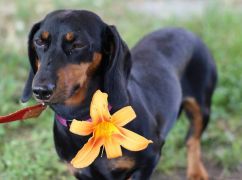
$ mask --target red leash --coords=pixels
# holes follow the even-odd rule
[[[8,115],[4,116],[0,116],[0,123],[4,123],[16,121],[20,120],[24,120],[26,119],[38,117],[42,112],[43,111],[45,110],[47,106],[46,106],[42,104],[36,104],[38,105],[34,105],[17,111]]]

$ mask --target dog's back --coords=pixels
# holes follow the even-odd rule
[[[201,135],[208,123],[211,106],[211,99],[216,83],[217,78],[216,73],[216,68],[212,57],[208,49],[202,41],[197,36],[190,32],[179,28],[166,28],[168,29],[159,30],[148,35],[141,40],[131,51],[132,57],[132,63],[131,74],[129,80],[129,90],[132,101],[132,105],[136,108],[137,116],[145,119],[138,119],[143,123],[142,127],[146,127],[145,131],[145,135],[149,137],[160,136],[156,139],[164,140],[180,113],[184,108],[190,119],[191,125],[187,135],[188,145],[188,150],[195,147],[199,152],[193,156],[193,151],[188,151],[188,155],[200,159],[200,146],[199,144]],[[202,178],[207,179],[207,174],[200,162],[196,160],[195,166],[193,158],[190,163],[188,161],[188,176],[195,176],[199,173]],[[198,172],[194,172],[191,166],[200,167]],[[135,129],[141,128],[138,124],[137,122]],[[194,143],[193,139],[196,139]]]

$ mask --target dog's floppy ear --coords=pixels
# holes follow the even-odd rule
[[[131,67],[131,59],[129,50],[127,46],[123,40],[121,38],[119,34],[114,26],[107,26],[106,33],[107,37],[106,46],[108,46],[108,54],[106,65],[106,70],[104,80],[104,91],[108,93],[109,95],[109,101],[111,105],[117,109],[118,109],[128,104],[127,79],[129,75]]]
[[[37,57],[36,52],[33,45],[33,38],[35,33],[39,30],[41,22],[37,22],[39,23],[34,24],[29,34],[28,43],[28,53],[30,65],[31,66],[29,71],[29,75],[24,88],[21,99],[22,102],[26,102],[31,98],[32,94],[32,82],[35,74],[37,70],[36,63],[36,61]]]

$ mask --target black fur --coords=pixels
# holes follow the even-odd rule
[[[154,142],[147,149],[140,152],[131,152],[124,150],[124,156],[129,157],[135,160],[135,167],[128,170],[112,170],[109,165],[109,161],[105,157],[99,158],[90,166],[75,174],[78,179],[125,179],[131,177],[134,179],[149,179],[154,169],[160,158],[161,150],[167,135],[181,112],[183,99],[187,97],[194,97],[201,107],[204,118],[204,130],[207,126],[210,112],[211,98],[216,82],[216,68],[212,57],[209,51],[200,39],[192,33],[179,28],[168,28],[151,33],[145,37],[130,51],[119,35],[115,27],[106,25],[96,14],[87,11],[65,10],[50,13],[44,20],[33,27],[29,37],[29,56],[32,69],[30,72],[37,73],[34,66],[36,57],[41,58],[42,73],[38,71],[36,81],[47,73],[51,82],[56,82],[55,71],[69,63],[79,63],[82,61],[91,61],[90,54],[96,52],[100,52],[103,56],[101,65],[97,72],[89,84],[88,91],[85,101],[77,106],[67,106],[62,102],[48,102],[51,108],[58,114],[67,119],[86,119],[89,115],[89,107],[92,96],[96,89],[100,89],[109,94],[109,101],[112,106],[112,111],[115,111],[128,104],[132,106],[137,114],[137,118],[126,126],[129,129],[142,135]],[[57,152],[61,159],[69,162],[83,145],[87,141],[88,137],[81,137],[70,133],[68,129],[55,120],[54,123],[54,138]],[[59,41],[60,35],[69,31],[73,31],[79,35],[87,44],[91,44],[92,48],[88,51],[78,52],[75,57],[68,56],[65,50]],[[34,37],[37,37],[42,30],[46,30],[50,32],[52,36],[52,41],[47,50],[42,51],[32,47]],[[32,73],[30,76],[23,94],[23,101],[27,101],[31,95],[31,85]],[[51,58],[51,66],[49,60]]]

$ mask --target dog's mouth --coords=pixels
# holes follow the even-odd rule
[[[34,96],[37,102],[42,104],[46,104],[47,105],[51,103],[51,100],[49,99],[39,99],[38,97]]]
[[[81,88],[80,84],[75,84],[77,85],[74,85],[71,91],[70,92],[69,98],[70,97],[71,97],[78,93],[79,92]]]
[[[52,95],[48,95],[42,96],[38,95],[34,92],[33,91],[34,97],[35,98],[37,102],[42,103],[49,103]]]

